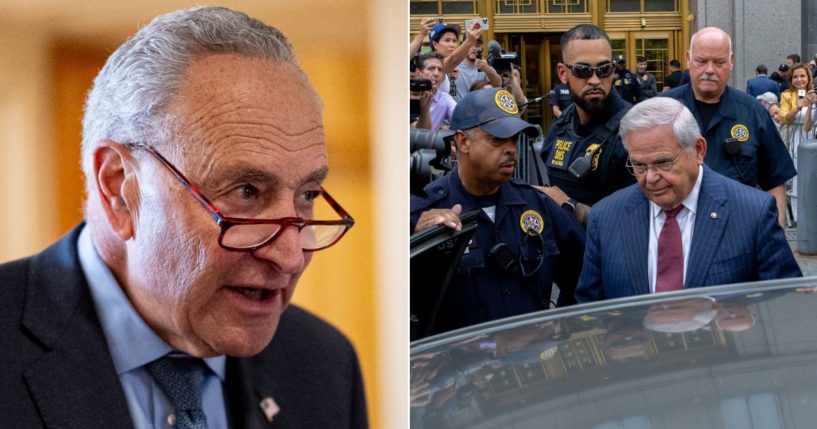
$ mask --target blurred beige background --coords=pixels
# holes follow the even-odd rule
[[[294,45],[299,61],[324,101],[331,171],[326,187],[356,219],[356,226],[339,245],[317,254],[300,283],[294,300],[336,325],[353,340],[362,362],[372,427],[405,427],[408,421],[407,400],[408,309],[407,232],[406,120],[408,114],[404,99],[407,2],[396,0],[371,2],[364,0],[308,0],[300,1],[226,1],[219,4],[243,11],[280,29]],[[83,185],[79,162],[82,103],[92,80],[112,50],[157,14],[201,4],[192,1],[70,0],[3,0],[0,4],[0,263],[38,252],[80,222]]]

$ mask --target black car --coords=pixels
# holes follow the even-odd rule
[[[594,429],[747,428],[817,428],[817,277],[693,289],[621,299],[540,312],[479,325],[419,340],[411,344],[411,428],[590,428]]]

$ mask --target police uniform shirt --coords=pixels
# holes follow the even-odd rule
[[[476,232],[459,262],[457,269],[450,282],[440,307],[433,332],[441,332],[475,324],[548,308],[553,281],[559,286],[560,292],[558,306],[576,303],[573,294],[581,269],[585,239],[584,230],[575,219],[544,194],[525,184],[507,182],[501,185],[495,201],[492,221],[483,209],[488,199],[468,195],[456,170],[428,184],[425,189],[426,197],[411,196],[411,232],[422,213],[433,208],[451,208],[455,203],[463,206],[463,213],[480,208]],[[514,256],[521,256],[525,269],[532,273],[542,255],[542,265],[533,275],[527,278],[501,270],[490,259],[489,252],[498,243],[505,243]],[[534,229],[542,236],[525,234],[529,227]],[[420,293],[420,285],[412,284],[412,293]]]
[[[553,106],[558,106],[562,112],[573,103],[569,88],[567,85],[559,83],[549,92],[549,103]]]
[[[680,71],[674,71],[666,77],[665,76],[664,82],[664,86],[671,89],[680,86],[683,73]]]
[[[763,190],[769,190],[782,184],[796,175],[794,164],[770,116],[757,100],[743,92],[727,86],[721,98],[716,111],[706,127],[700,113],[697,109],[691,85],[686,84],[662,94],[680,101],[692,112],[707,142],[707,152],[704,161],[709,167],[723,175],[753,187],[759,187]],[[727,139],[733,139],[729,144],[736,147],[734,156],[727,153]]]
[[[618,79],[614,80],[614,86],[624,100],[633,104],[637,103],[639,99],[640,89],[640,85],[637,77],[625,68],[619,74]]]
[[[545,138],[541,156],[546,165],[550,185],[558,187],[571,197],[584,204],[591,205],[608,195],[635,182],[634,177],[627,171],[626,164],[628,156],[618,135],[620,119],[632,105],[624,101],[614,89],[610,95],[606,110],[595,115],[587,124],[580,125],[575,104],[565,110],[560,118],[555,121]],[[576,159],[594,152],[591,161],[591,168],[586,177],[578,179],[569,172],[569,167]]]

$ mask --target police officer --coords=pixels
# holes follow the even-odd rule
[[[626,60],[623,55],[619,55],[616,60],[616,75],[614,79],[614,86],[624,100],[632,104],[636,104],[640,99],[641,86],[638,82],[638,77],[626,68]]]
[[[549,103],[551,106],[554,118],[559,118],[562,114],[573,102],[568,86],[562,83],[558,83],[549,93]]]
[[[521,132],[536,135],[536,128],[518,117],[518,107],[511,93],[501,87],[472,91],[457,104],[451,123],[452,139],[457,149],[458,162],[455,170],[424,187],[425,197],[412,196],[410,219],[413,234],[440,223],[454,229],[461,228],[459,214],[473,210],[480,210],[476,232],[461,259],[440,306],[433,332],[440,332],[487,321],[548,308],[553,282],[559,286],[558,306],[576,303],[573,294],[581,269],[584,247],[584,231],[580,224],[547,196],[528,185],[512,182],[511,178],[518,161],[517,138]],[[499,263],[502,258],[512,261],[503,268]]]
[[[550,187],[541,189],[567,210],[573,213],[581,223],[585,223],[591,205],[615,191],[635,182],[634,178],[626,169],[627,154],[618,135],[619,121],[631,106],[612,87],[613,74],[615,69],[610,42],[606,33],[598,27],[590,24],[583,24],[572,28],[561,37],[562,63],[558,64],[557,71],[561,81],[567,84],[575,104],[568,108],[559,119],[554,122],[544,141],[542,156],[547,168]]]
[[[735,57],[731,50],[731,41],[728,34],[714,26],[700,30],[692,36],[687,56],[691,82],[661,95],[680,100],[693,113],[708,144],[705,162],[709,167],[721,174],[753,187],[758,187],[770,193],[776,200],[780,225],[784,224],[786,205],[785,182],[797,174],[793,163],[771,117],[759,102],[752,97],[727,85]]]

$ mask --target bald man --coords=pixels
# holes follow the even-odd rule
[[[704,161],[711,168],[721,174],[753,187],[758,187],[772,195],[776,202],[779,223],[783,226],[786,206],[785,183],[796,175],[796,170],[783,142],[770,116],[756,99],[727,85],[735,60],[729,35],[719,28],[708,27],[699,31],[692,36],[687,57],[691,82],[661,94],[681,101],[692,112],[709,147]]]

